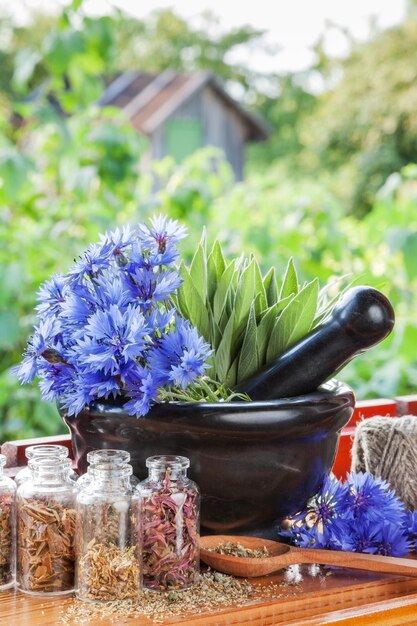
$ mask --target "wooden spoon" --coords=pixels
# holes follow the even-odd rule
[[[200,557],[202,561],[214,569],[227,574],[242,577],[254,577],[266,575],[294,564],[316,564],[329,565],[377,572],[410,576],[417,576],[417,560],[350,552],[326,550],[310,548],[300,548],[262,538],[220,535],[213,535],[200,538]],[[258,558],[250,557],[238,557],[220,554],[209,549],[228,542],[239,543],[244,547],[253,549],[266,547],[271,556]]]

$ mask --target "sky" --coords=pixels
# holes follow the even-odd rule
[[[346,29],[357,39],[364,40],[368,38],[370,31],[370,18],[374,18],[380,28],[385,28],[400,22],[405,14],[406,0],[289,0],[186,0],[148,0],[144,2],[137,0],[85,0],[86,10],[93,14],[107,13],[112,5],[122,8],[129,14],[142,18],[154,9],[170,7],[177,13],[191,20],[195,19],[203,11],[209,10],[219,17],[221,30],[225,30],[245,24],[267,31],[266,41],[280,49],[275,55],[266,57],[260,53],[245,57],[245,51],[238,51],[236,60],[247,62],[254,69],[277,72],[302,70],[308,68],[314,58],[311,48],[325,29],[327,23],[331,22]],[[348,48],[347,40],[338,29],[333,28],[327,31],[325,51],[339,57],[346,53]],[[66,3],[65,0],[23,0],[27,10],[31,7],[53,8]]]

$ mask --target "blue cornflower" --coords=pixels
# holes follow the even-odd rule
[[[96,398],[104,398],[106,399],[110,396],[116,397],[120,392],[120,384],[117,376],[109,376],[103,372],[97,371],[99,372],[89,372],[86,378],[85,386],[90,394]]]
[[[375,538],[375,534],[380,530],[373,525],[368,520],[364,519],[359,523],[352,521],[349,525],[348,531],[344,535],[341,542],[342,550],[356,552],[360,552],[373,554],[376,553],[376,547],[374,542]]]
[[[404,506],[390,489],[388,483],[369,474],[351,474],[347,477],[347,481],[343,485],[333,477],[326,477],[318,494],[309,500],[306,510],[293,517],[293,526],[286,533],[296,545],[307,547],[311,546],[334,549],[402,556],[410,551],[410,527],[417,531],[417,525],[413,525],[413,514],[406,511]]]
[[[146,309],[166,299],[178,289],[181,284],[181,279],[177,272],[173,271],[156,274],[153,270],[143,269],[136,269],[134,273],[130,275],[126,281],[126,285],[135,301]]]
[[[175,317],[175,309],[166,310],[155,307],[156,308],[149,309],[144,313],[147,324],[149,328],[153,329],[154,333],[159,332],[157,333],[163,334],[168,331],[170,327],[171,327]]]
[[[320,526],[333,527],[336,520],[344,519],[347,510],[348,494],[348,490],[347,486],[342,484],[333,476],[326,475],[319,491],[309,502],[307,507],[306,514],[311,523]]]
[[[101,248],[100,253],[103,258],[111,259],[113,257],[118,265],[122,267],[128,262],[124,252],[129,247],[133,245],[137,237],[137,233],[129,226],[123,226],[121,229],[117,228],[113,231],[106,231],[105,235],[100,236],[101,241],[100,242]]]
[[[100,242],[103,247],[109,247],[112,255],[117,255],[126,248],[130,246],[135,242],[137,235],[133,229],[128,225],[111,231],[106,231],[105,235],[100,235]]]
[[[126,406],[129,411],[141,416],[149,410],[150,403],[157,398],[159,387],[175,384],[185,387],[206,369],[205,360],[210,354],[210,348],[190,325],[182,325],[176,318],[174,304],[171,297],[181,284],[181,279],[173,264],[178,255],[176,245],[185,235],[185,229],[172,220],[160,216],[152,219],[150,227],[143,225],[136,230],[125,227],[106,232],[97,244],[91,244],[66,275],[54,275],[39,288],[37,310],[39,322],[25,352],[23,362],[14,370],[21,382],[29,382],[39,374],[42,397],[49,400],[58,399],[71,415],[78,413],[94,399],[122,395],[127,398]]]
[[[165,382],[159,373],[146,371],[147,370],[141,369],[127,377],[125,387],[127,395],[131,398],[124,406],[129,414],[141,416],[145,415],[149,410],[151,402],[157,397],[158,387]]]
[[[357,520],[350,522],[349,532],[344,535],[342,542],[342,549],[348,551],[396,556],[403,556],[409,552],[410,548],[407,536],[404,529],[389,522],[380,521],[376,523],[368,519],[364,519],[359,524]]]
[[[91,403],[96,397],[92,392],[88,379],[86,379],[81,372],[77,371],[74,375],[71,386],[69,386],[65,392],[60,396],[60,404],[62,408],[67,409],[68,415],[76,415],[82,411],[84,407]]]
[[[410,549],[410,544],[407,535],[400,526],[388,523],[383,523],[376,537],[376,553],[381,555],[401,557],[409,553]]]
[[[106,256],[102,256],[101,250],[101,246],[97,244],[91,244],[76,263],[70,270],[67,275],[70,283],[77,283],[81,282],[87,278],[91,280],[97,277],[102,272],[109,267],[110,259]]]
[[[201,351],[197,353],[195,349],[191,348],[190,350],[185,350],[179,360],[178,365],[172,365],[169,377],[171,383],[179,385],[184,389],[198,376],[203,375],[207,366],[205,362],[206,357]]]
[[[64,276],[56,274],[51,277],[51,279],[44,282],[40,287],[37,294],[38,300],[40,304],[36,306],[36,310],[43,315],[54,316],[59,314],[66,299],[66,295],[68,294],[68,285],[66,285]]]
[[[38,372],[41,378],[39,384],[43,399],[49,401],[55,401],[62,397],[65,394],[72,388],[75,374],[75,369],[70,363],[49,363],[45,362],[39,365]]]
[[[98,277],[95,283],[95,299],[98,305],[105,310],[111,305],[115,305],[122,310],[125,310],[131,301],[130,295],[123,280],[120,275],[118,276],[102,276]]]
[[[72,352],[79,354],[78,360],[81,365],[93,372],[103,371],[113,375],[120,372],[120,365],[142,354],[146,345],[146,336],[150,330],[141,311],[136,307],[129,305],[123,313],[116,305],[110,305],[107,311],[99,310],[90,317],[85,329],[86,337],[78,341]]]
[[[43,362],[48,350],[53,350],[56,343],[56,338],[59,331],[59,325],[56,319],[47,317],[39,322],[32,337],[28,342],[27,349],[24,354],[24,358],[21,364],[12,369],[22,383],[32,382],[38,371],[39,364]]]
[[[139,233],[141,241],[151,249],[151,255],[163,255],[168,251],[187,235],[186,227],[182,226],[175,220],[169,219],[166,216],[160,215],[150,219],[151,224],[151,228],[144,224],[139,225]]]
[[[303,526],[299,528],[295,527],[290,531],[290,536],[294,543],[299,547],[341,550],[341,543],[332,533],[327,527],[323,527],[321,533],[316,525],[310,528]]]
[[[352,501],[351,507],[353,514],[356,519],[360,519],[365,516],[371,522],[376,522],[384,520],[396,523],[405,515],[405,507],[389,486],[387,482],[379,478],[374,478],[371,474],[365,473],[350,473],[347,478],[347,483]]]
[[[184,387],[202,374],[208,366],[206,362],[212,352],[209,345],[198,334],[197,330],[188,323],[177,316],[175,330],[170,331],[162,337],[156,345],[153,351],[149,353],[148,360],[150,367],[155,370],[166,376],[166,378],[174,384],[179,384]]]

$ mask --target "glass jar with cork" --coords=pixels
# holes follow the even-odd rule
[[[143,583],[146,588],[160,591],[186,589],[197,582],[199,574],[199,549],[198,545],[200,513],[200,494],[198,486],[187,477],[187,469],[190,464],[188,457],[170,455],[149,457],[146,462],[149,472],[148,478],[140,483],[138,490],[141,496],[142,524]]]
[[[79,599],[90,601],[105,601],[134,599],[138,596],[141,585],[141,546],[140,523],[140,505],[139,496],[133,492],[130,481],[132,474],[132,467],[126,463],[121,463],[117,460],[95,464],[89,468],[89,478],[78,492],[77,499],[77,537],[78,543],[76,577],[77,595]]]
[[[19,590],[32,595],[58,595],[71,593],[74,589],[75,553],[75,484],[70,477],[72,465],[71,459],[43,457],[30,459],[28,465],[32,476],[20,485],[17,491],[17,582]]]
[[[92,478],[91,470],[97,465],[103,463],[110,463],[114,465],[119,465],[128,464],[130,460],[130,453],[124,450],[114,449],[96,449],[98,450],[93,450],[87,453],[87,464],[88,462],[87,472],[81,475],[76,482],[78,491],[85,488],[87,484],[91,482]],[[132,488],[136,487],[139,483],[139,480],[132,474],[130,477],[130,483]]]
[[[61,445],[51,444],[36,444],[38,445],[28,446],[25,451],[25,455],[28,462],[32,459],[37,458],[49,458],[64,459],[68,457],[69,451],[67,447]],[[16,475],[14,480],[17,486],[19,486],[26,480],[32,477],[31,471],[28,465],[22,468]],[[70,477],[73,481],[77,479],[77,475],[71,468]]]

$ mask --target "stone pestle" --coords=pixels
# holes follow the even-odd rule
[[[390,334],[395,322],[394,310],[389,300],[379,291],[371,287],[360,286],[351,288],[342,296],[329,317],[303,338],[291,346],[254,376],[240,383],[235,390],[249,394],[252,400],[269,400],[306,394],[315,390],[323,383],[331,378],[351,360],[356,356],[381,341]]]

